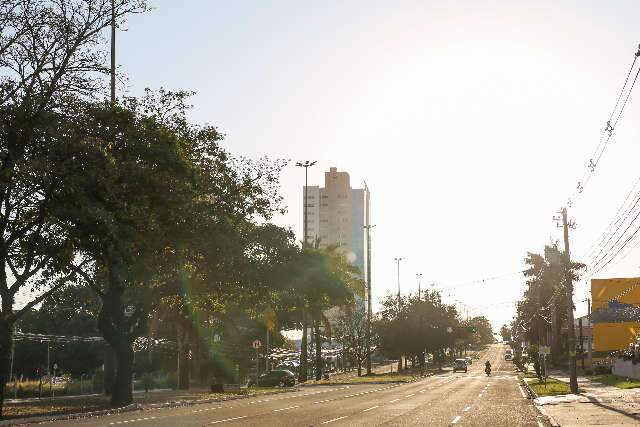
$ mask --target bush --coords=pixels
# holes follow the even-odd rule
[[[146,372],[141,375],[140,384],[139,386],[145,390],[146,391],[153,388],[154,386],[154,379],[152,374],[148,372]]]
[[[176,373],[172,372],[173,373],[169,373],[167,377],[167,387],[173,389],[173,390],[177,389],[177,383],[178,385]]]
[[[612,372],[611,366],[607,365],[597,365],[594,370],[594,373],[597,375],[602,375],[611,374]]]

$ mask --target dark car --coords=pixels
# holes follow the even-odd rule
[[[453,363],[453,372],[462,371],[467,372],[467,364],[465,359],[455,359]]]
[[[295,375],[291,371],[285,370],[273,370],[269,372],[261,375],[260,375],[256,382],[255,378],[251,378],[248,383],[248,386],[273,387],[277,386],[284,387],[291,387],[295,385]]]

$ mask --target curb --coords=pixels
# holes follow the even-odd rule
[[[0,426],[6,426],[21,425],[34,424],[46,422],[77,419],[101,416],[112,415],[140,410],[142,410],[142,405],[135,403],[119,408],[71,414],[51,415],[47,415],[25,418],[19,418],[1,421],[0,422]]]
[[[319,383],[301,383],[296,385],[302,387],[323,386],[328,386],[345,385],[354,386],[371,384],[375,385],[394,384],[406,384],[415,382],[420,380],[426,378],[433,376],[435,374],[430,372],[422,376],[418,376],[406,381],[375,381],[358,383],[348,382],[341,382]]]
[[[542,406],[535,403],[535,399],[539,397],[526,381],[522,377],[521,381],[524,385],[526,390],[534,404],[535,408],[548,420],[552,427],[559,427],[560,425]]]
[[[286,390],[276,390],[258,394],[255,393],[218,398],[191,400],[186,400],[144,405],[135,403],[119,408],[109,409],[89,412],[55,415],[48,415],[26,418],[17,418],[8,420],[0,421],[0,427],[26,425],[57,421],[71,420],[111,415],[115,415],[128,412],[168,408],[192,406],[202,404],[230,401],[269,395],[279,394],[298,391],[297,389],[288,389]]]

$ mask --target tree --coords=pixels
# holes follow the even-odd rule
[[[507,324],[501,325],[500,334],[504,342],[508,342],[512,340],[511,327]]]
[[[567,265],[563,255],[556,242],[545,246],[543,254],[528,253],[525,259],[526,269],[524,273],[527,281],[527,287],[523,295],[523,299],[517,303],[515,319],[511,326],[512,339],[519,344],[523,342],[535,343],[539,345],[551,345],[552,363],[560,363],[563,352],[567,350],[562,343],[561,334],[562,324],[567,322],[567,306],[566,289],[564,281],[567,270],[574,280],[578,280],[578,273],[585,266],[577,261]]]
[[[343,357],[351,362],[351,366],[357,366],[358,377],[362,375],[362,362],[366,359],[368,352],[366,336],[367,326],[367,319],[365,306],[363,301],[359,301],[353,306],[348,306],[340,309],[333,331],[333,335],[338,343],[342,345]]]
[[[56,221],[51,221],[49,213],[55,195],[64,181],[66,171],[60,166],[66,158],[66,115],[78,96],[97,97],[102,87],[100,74],[106,72],[100,32],[111,23],[111,2],[107,0],[32,1],[6,0],[0,3],[0,227],[3,235],[0,244],[0,297],[2,301],[0,317],[0,385],[7,381],[13,324],[22,316],[75,276],[61,267],[73,252],[67,236]],[[143,0],[117,0],[114,9],[116,20],[121,23],[128,14],[144,11],[146,7]],[[15,295],[28,286],[36,291],[22,309],[14,310]],[[0,417],[4,396],[4,386],[0,392]]]

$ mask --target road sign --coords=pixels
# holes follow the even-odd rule
[[[548,346],[540,346],[539,349],[539,354],[545,355],[549,355],[550,353],[550,347]]]
[[[252,347],[255,349],[259,349],[262,345],[261,341],[257,339],[252,342]]]

